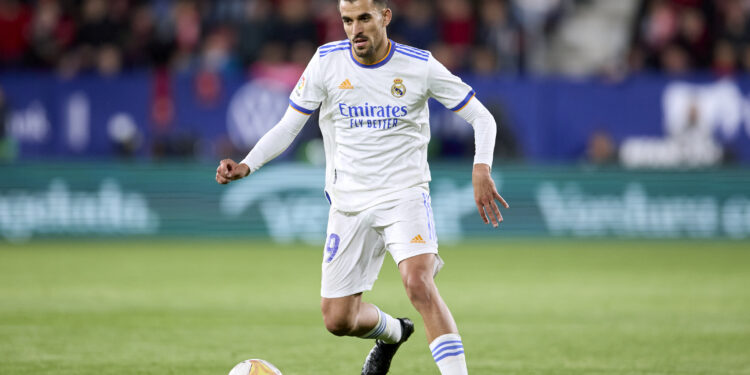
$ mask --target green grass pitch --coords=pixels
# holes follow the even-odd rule
[[[357,374],[371,342],[359,339],[334,337],[325,331],[319,311],[319,275],[323,246],[277,245],[253,240],[65,241],[40,241],[25,245],[0,244],[0,374],[17,375],[51,373],[56,375],[119,374],[226,374],[233,365],[247,358],[263,358],[275,364],[287,375],[334,375]],[[744,242],[599,240],[501,240],[440,247],[447,264],[437,279],[442,293],[454,313],[463,337],[471,374],[750,374],[750,244]],[[439,374],[430,356],[420,319],[407,300],[393,262],[388,257],[374,291],[364,297],[395,316],[411,316],[418,330],[395,358],[391,374]]]

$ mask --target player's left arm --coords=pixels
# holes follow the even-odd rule
[[[509,208],[508,204],[499,194],[490,173],[494,150],[495,139],[497,130],[494,118],[475,96],[474,90],[458,77],[454,75],[430,54],[427,63],[427,71],[428,95],[436,99],[447,108],[458,114],[473,126],[475,135],[475,156],[472,177],[475,201],[481,218],[487,224],[492,223],[495,228],[503,220],[497,202],[498,200],[505,208]]]
[[[503,219],[498,205],[498,201],[507,209],[509,205],[499,193],[491,176],[491,169],[496,133],[496,123],[493,116],[477,98],[472,97],[464,107],[455,112],[474,127],[475,141],[475,153],[472,179],[475,202],[482,220],[487,224],[491,222],[495,228]]]

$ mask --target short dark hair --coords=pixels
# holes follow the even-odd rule
[[[387,8],[388,6],[388,0],[372,0],[376,5],[382,9]],[[360,0],[341,0],[337,2],[340,4],[340,1],[344,1],[352,3],[353,3]]]

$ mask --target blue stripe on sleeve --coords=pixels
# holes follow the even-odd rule
[[[406,50],[414,53],[418,55],[423,55],[421,56],[427,57],[429,56],[429,52],[413,47],[401,44],[397,44],[397,46]]]
[[[304,114],[310,115],[311,114],[315,111],[313,110],[309,110],[302,107],[293,102],[290,98],[289,101],[289,105],[296,110],[303,113]]]
[[[323,51],[320,52],[320,57],[323,57],[332,52],[342,50],[346,50],[350,49],[350,46],[347,45],[347,46],[340,47]]]
[[[475,94],[475,91],[472,89],[460,103],[454,107],[449,110],[453,111],[457,111],[463,108]]]
[[[410,57],[418,59],[424,61],[428,61],[428,59],[427,57],[423,57],[419,55],[413,54],[409,51],[406,50],[396,46],[395,51]]]
[[[319,48],[321,51],[324,50],[336,47],[339,47],[349,45],[349,41],[347,40],[343,40],[345,41],[336,42],[324,45]]]

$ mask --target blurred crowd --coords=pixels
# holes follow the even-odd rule
[[[305,66],[319,44],[345,38],[337,8],[337,2],[332,0],[0,0],[0,68],[11,68],[56,70],[63,75],[74,75],[80,72],[94,71],[107,75],[133,68],[152,67],[177,71],[207,69],[215,71],[274,70]],[[560,13],[564,0],[391,0],[389,5],[395,12],[388,36],[397,41],[430,50],[450,68],[459,71],[470,70],[478,73],[519,72],[524,68],[524,49],[534,33],[544,32]]]
[[[108,76],[132,68],[163,68],[173,71],[248,71],[286,76],[304,67],[317,46],[326,42],[345,38],[335,0],[0,0],[0,68],[55,70],[65,77],[91,70]],[[388,34],[396,41],[429,50],[451,70],[480,74],[523,73],[529,70],[530,55],[541,41],[549,41],[559,25],[578,7],[602,0],[390,0],[395,15]],[[750,70],[750,0],[642,0],[633,21],[630,49],[623,52],[628,71],[654,70],[676,73],[709,69],[721,75]]]
[[[648,70],[657,70],[672,74],[682,74],[695,71],[708,71],[721,76],[750,71],[750,0],[648,0],[642,2],[636,18],[628,61],[631,71]]]
[[[156,70],[151,119],[167,133],[173,118],[169,76],[176,71],[196,73],[198,97],[216,97],[218,73],[236,73],[273,78],[292,87],[320,44],[346,38],[335,0],[0,0],[0,72],[23,70],[52,71],[64,78],[93,73],[109,77],[130,70]],[[563,36],[575,24],[588,24],[580,15],[592,14],[605,29],[579,28],[572,40],[592,40],[585,35],[603,35],[599,43],[588,46],[589,53],[616,44],[615,62],[605,60],[586,69],[591,75],[653,71],[675,75],[706,71],[720,76],[750,72],[750,0],[631,0],[614,18],[623,21],[622,26],[610,26],[605,5],[612,5],[615,0],[389,0],[394,16],[387,33],[393,40],[431,51],[434,56],[453,72],[487,76],[501,74],[562,73],[537,62],[566,56],[549,52],[556,41],[566,50]],[[607,131],[592,132],[583,157],[596,164],[618,163],[618,145]],[[501,103],[489,103],[500,126],[498,142],[503,142],[504,159],[515,159],[522,156]],[[449,128],[435,130],[442,140],[440,154],[470,157],[473,146],[471,136],[456,137]],[[6,121],[10,109],[0,86],[0,159],[15,152],[8,142]],[[581,63],[584,50],[568,49],[573,66]],[[612,43],[607,30],[622,35],[622,43]],[[176,153],[168,147],[154,146],[155,153]]]

